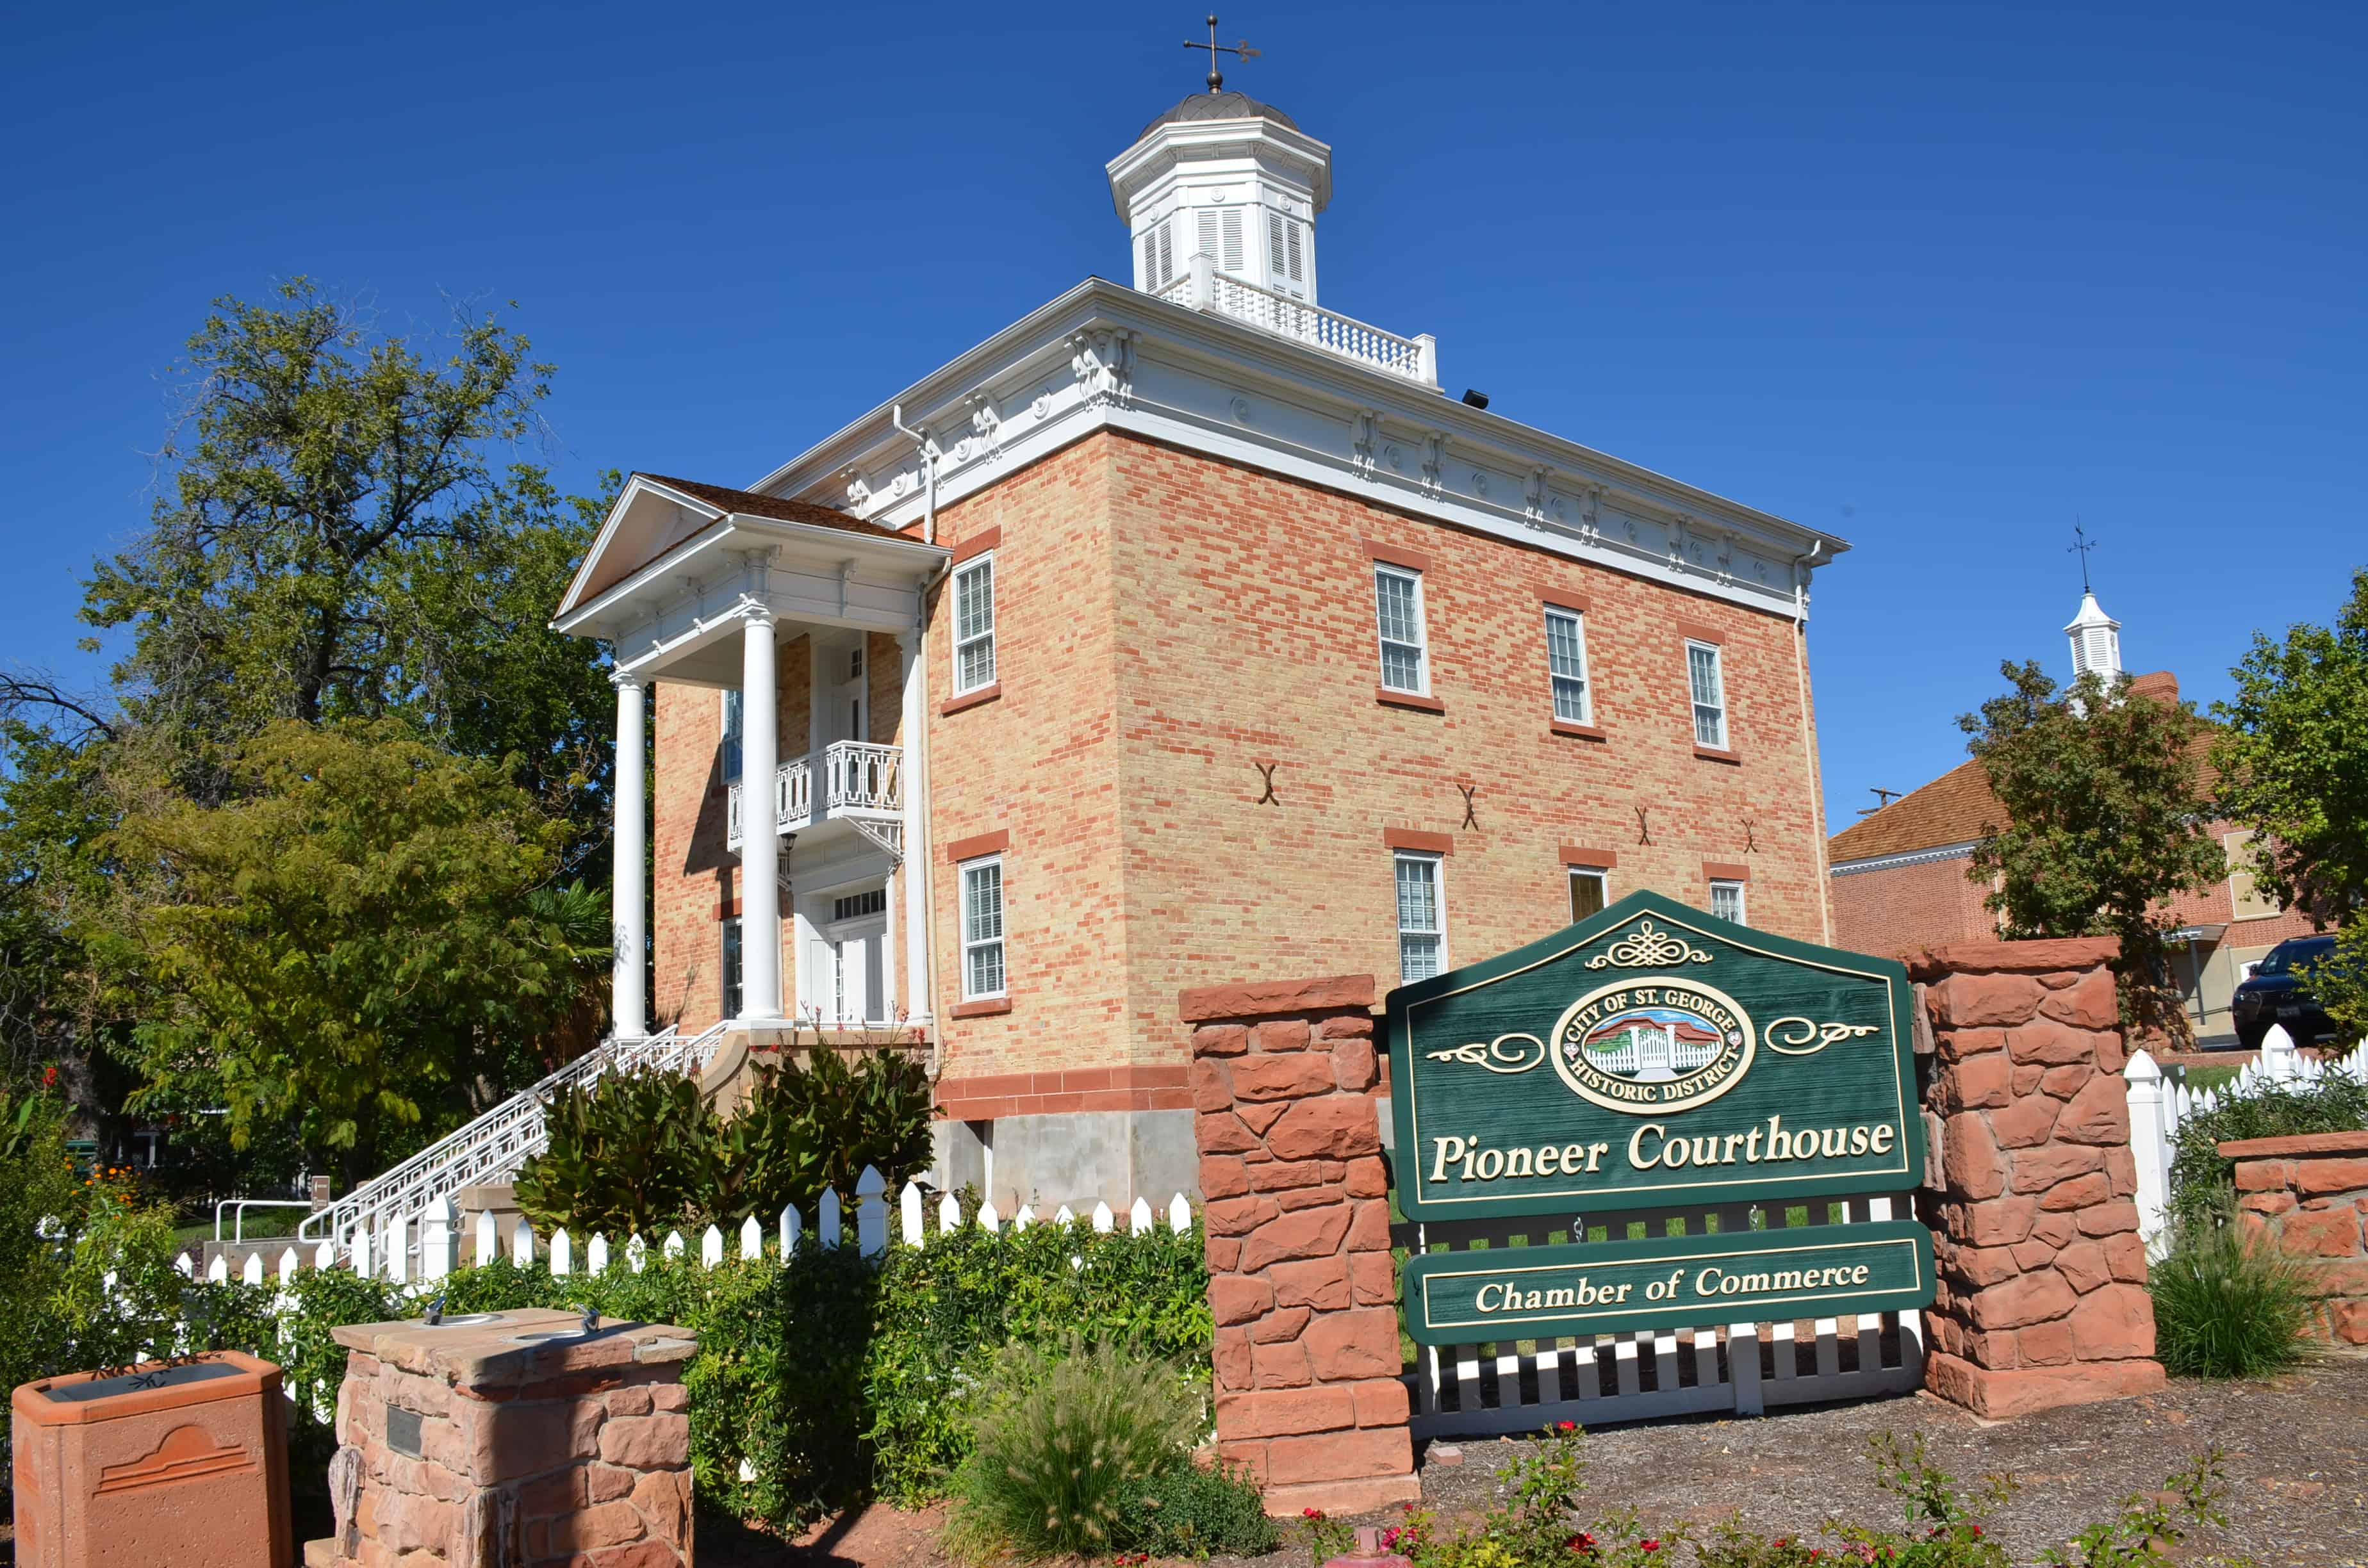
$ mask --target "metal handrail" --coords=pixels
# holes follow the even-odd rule
[[[593,1081],[608,1071],[647,1067],[665,1072],[701,1068],[728,1025],[721,1022],[688,1040],[674,1028],[639,1040],[610,1039],[306,1219],[298,1229],[298,1240],[343,1242],[359,1229],[376,1236],[391,1216],[418,1211],[435,1199],[498,1176],[510,1174],[548,1143],[544,1111],[548,1100],[560,1090]]]

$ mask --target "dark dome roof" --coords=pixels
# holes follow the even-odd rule
[[[1190,121],[1263,118],[1292,130],[1299,129],[1290,117],[1279,109],[1234,90],[1216,93],[1198,93],[1189,96],[1168,110],[1151,120],[1138,135],[1138,141],[1164,124]]]

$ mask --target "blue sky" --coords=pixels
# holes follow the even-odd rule
[[[1857,548],[1817,579],[1811,644],[1831,821],[1846,825],[1872,785],[1910,789],[1963,757],[1952,717],[1997,691],[2001,657],[2041,656],[2060,675],[2079,577],[2066,549],[2076,516],[2101,540],[2093,570],[2133,668],[2176,668],[2190,696],[2221,696],[2253,629],[2329,617],[2368,547],[2360,470],[2368,431],[2368,7],[2330,6],[1384,5],[1227,11],[1222,29],[1267,51],[1228,77],[1335,145],[1335,201],[1319,224],[1326,303],[1397,330],[1437,334],[1445,381],[1488,391],[1498,411],[1850,539]],[[5,352],[0,352],[0,470],[8,481],[0,657],[96,686],[104,661],[74,651],[80,574],[142,524],[165,413],[160,375],[212,299],[299,272],[374,301],[390,323],[438,321],[448,294],[518,301],[518,323],[559,367],[548,460],[571,487],[614,465],[745,483],[1087,274],[1126,275],[1125,240],[1099,168],[1151,116],[1199,85],[1199,12],[1163,6],[52,6],[17,15],[0,75]]]

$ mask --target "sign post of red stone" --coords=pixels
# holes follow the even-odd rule
[[[1388,1192],[1373,1092],[1381,1075],[1373,1042],[1373,978],[1356,976],[1191,989],[1181,995],[1182,1018],[1195,1026],[1190,1073],[1207,1233],[1219,1455],[1246,1465],[1266,1491],[1269,1512],[1293,1517],[1307,1507],[1356,1511],[1417,1496],[1395,1309],[1397,1284],[1390,1249]]]
[[[2113,938],[1949,944],[1908,957],[1932,1028],[1934,1066],[1925,1102],[1939,1121],[1939,1188],[1921,1199],[1934,1233],[1938,1290],[1930,1313],[1927,1387],[1986,1417],[2007,1417],[2063,1404],[2122,1397],[2162,1388],[2138,1218],[2112,962],[2119,949]]]

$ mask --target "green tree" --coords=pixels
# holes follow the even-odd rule
[[[131,651],[113,672],[128,720],[184,742],[176,786],[202,800],[224,787],[218,754],[275,720],[403,719],[447,748],[487,759],[511,758],[517,779],[575,823],[567,858],[579,867],[605,853],[609,697],[595,644],[550,633],[545,624],[599,517],[598,503],[563,503],[541,469],[505,458],[539,436],[551,367],[532,360],[529,343],[494,316],[457,312],[450,343],[384,335],[367,312],[323,295],[299,277],[263,304],[222,299],[189,342],[180,378],[184,415],[162,455],[166,481],[146,529],[124,551],[95,566],[81,614],[92,627],[131,629]]]
[[[568,831],[496,763],[458,757],[422,741],[398,720],[350,721],[317,727],[282,720],[220,755],[221,799],[193,801],[149,775],[117,784],[127,799],[108,847],[120,869],[100,952],[105,970],[142,1000],[132,1049],[145,1081],[132,1105],[150,1113],[222,1108],[224,1132],[237,1148],[291,1127],[309,1158],[360,1177],[581,1046],[610,956],[605,898],[557,884]]]
[[[2203,888],[2226,873],[2224,856],[2209,833],[2195,745],[2205,728],[2191,702],[2168,702],[2131,691],[2126,676],[2109,683],[2091,671],[2060,692],[2035,661],[2000,666],[2010,689],[1958,720],[2009,821],[1985,826],[1968,873],[1977,881],[1997,881],[1985,901],[2010,938],[2112,935],[2122,939],[2120,990],[2124,1026],[2161,1032],[2181,1045],[2193,1037],[2169,971],[2166,936],[2173,923],[2160,905],[2175,892]]]
[[[2335,962],[2323,965],[2312,983],[2333,1019],[2353,1039],[2368,1033],[2368,924],[2350,918],[2368,902],[2368,568],[2354,572],[2351,596],[2331,627],[2294,624],[2282,643],[2258,632],[2245,659],[2232,672],[2237,687],[2233,699],[2214,705],[2223,729],[2212,754],[2225,814],[2254,830],[2250,868],[2259,884],[2320,926],[2346,920]]]

